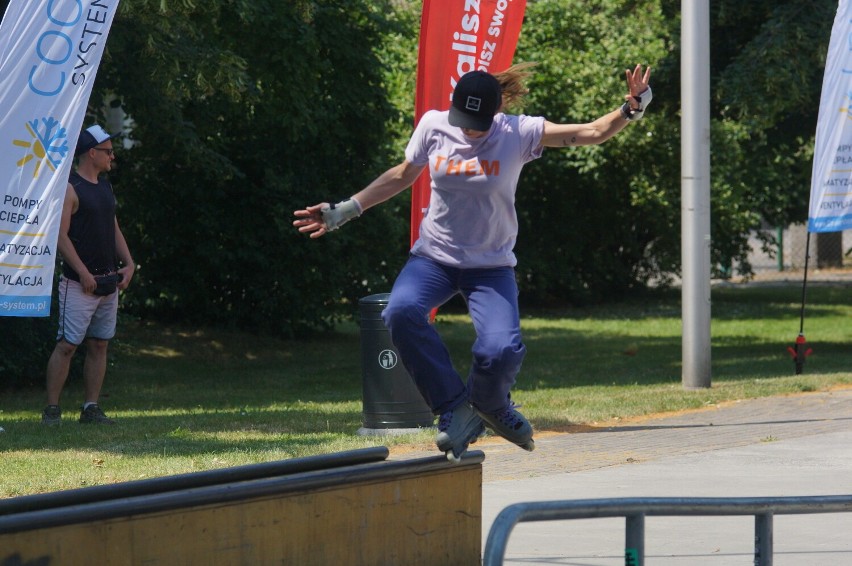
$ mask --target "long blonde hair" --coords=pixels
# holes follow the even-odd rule
[[[529,89],[526,87],[525,82],[533,73],[527,70],[537,65],[535,62],[527,62],[513,65],[501,72],[494,74],[501,86],[502,92],[502,103],[504,108],[519,108],[524,104],[525,95],[529,93]]]

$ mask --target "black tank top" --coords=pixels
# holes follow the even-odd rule
[[[116,203],[111,184],[107,180],[99,179],[98,183],[92,183],[80,176],[76,171],[69,176],[69,182],[75,190],[79,201],[78,210],[71,217],[68,235],[78,255],[92,275],[114,272],[116,268],[115,212]],[[63,275],[72,280],[79,281],[79,275],[65,263],[63,263]]]

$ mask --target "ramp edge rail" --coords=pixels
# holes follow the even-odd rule
[[[30,530],[154,513],[190,507],[218,505],[249,499],[280,496],[292,493],[369,482],[395,481],[403,477],[481,465],[485,455],[479,451],[469,451],[458,465],[451,463],[442,455],[409,460],[389,461],[369,461],[365,463],[332,468],[301,471],[296,473],[209,485],[205,482],[201,486],[156,493],[136,494],[132,496],[102,499],[81,503],[74,502],[70,505],[29,510],[0,516],[0,536]]]

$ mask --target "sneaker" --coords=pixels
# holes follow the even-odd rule
[[[61,424],[61,408],[57,405],[47,405],[43,411],[42,416],[42,424],[52,426]]]
[[[511,402],[504,410],[494,413],[485,413],[477,409],[476,412],[480,417],[494,432],[500,436],[526,450],[530,451],[534,450],[533,432],[533,428],[523,415],[515,409],[520,406]]]
[[[485,431],[482,420],[467,402],[464,402],[450,411],[444,413],[440,416],[438,426],[439,432],[436,438],[436,444],[439,450],[446,453],[447,459],[455,463],[460,462],[461,456],[467,449],[469,444],[474,443]]]
[[[79,422],[86,424],[102,424],[111,425],[116,424],[114,420],[107,417],[98,404],[92,404],[81,410]]]

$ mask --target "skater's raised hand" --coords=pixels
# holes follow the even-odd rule
[[[651,66],[647,67],[643,74],[641,65],[637,64],[633,70],[627,69],[625,72],[629,93],[625,98],[630,103],[632,108],[639,110],[647,106],[636,100],[638,99],[642,100],[642,96],[650,87]]]

